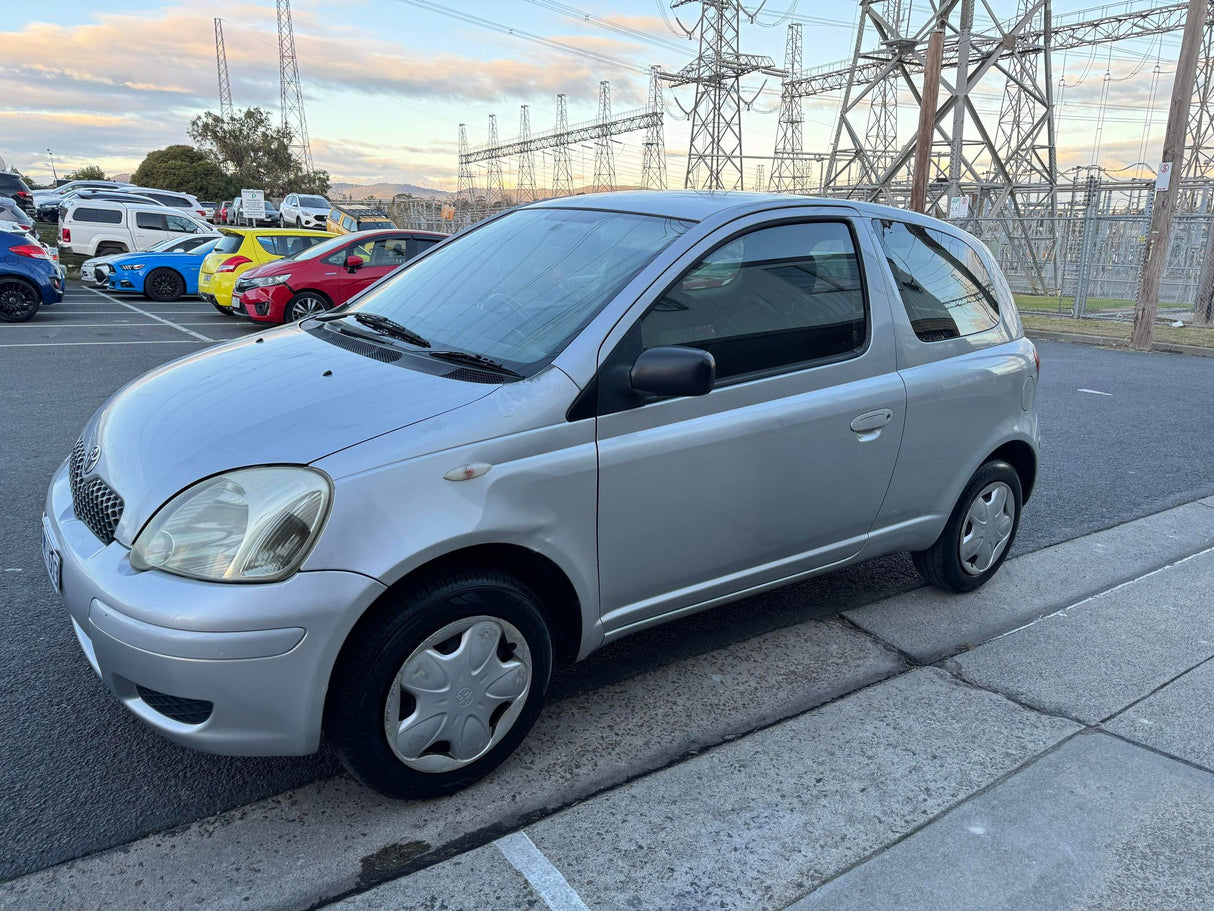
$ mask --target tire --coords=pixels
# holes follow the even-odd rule
[[[231,308],[226,308],[214,301],[212,301],[211,304],[217,311],[225,316],[233,316]]]
[[[992,459],[981,466],[965,488],[939,538],[927,550],[911,553],[915,568],[928,583],[948,591],[967,592],[981,587],[998,571],[1013,545],[1019,524],[1023,501],[1020,478],[1010,463]],[[992,508],[998,510],[989,523],[981,521],[971,510],[990,516]],[[985,509],[976,508],[980,496],[986,504]]]
[[[302,225],[301,220],[298,216],[295,219],[295,228],[302,230]]]
[[[325,312],[332,308],[332,303],[321,292],[311,291],[302,291],[293,296],[284,307],[284,322],[295,322],[307,316]]]
[[[144,280],[144,295],[150,300],[160,302],[178,301],[185,293],[186,286],[184,278],[175,270],[166,267],[162,267],[153,270]]]
[[[324,728],[344,766],[360,783],[397,799],[435,797],[466,787],[490,773],[514,751],[536,721],[546,697],[552,666],[552,641],[534,594],[513,577],[497,571],[469,569],[420,582],[393,602],[385,602],[357,626],[345,644],[330,683]],[[406,671],[424,683],[414,686],[420,700],[400,682]],[[476,655],[488,638],[495,643],[485,656]],[[426,691],[426,681],[446,684]]]
[[[17,276],[0,276],[0,322],[15,323],[28,321],[36,314],[41,304],[41,294],[35,286]]]

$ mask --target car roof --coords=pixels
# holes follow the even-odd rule
[[[221,233],[246,236],[307,236],[330,237],[338,236],[336,233],[306,229],[278,228],[238,228],[225,226],[218,229]]]

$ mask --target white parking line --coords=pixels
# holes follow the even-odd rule
[[[202,341],[210,342],[215,340],[144,310],[127,303],[90,287],[89,290],[107,300],[169,326]]]
[[[494,843],[509,862],[518,870],[553,911],[588,911],[587,907],[561,873],[540,851],[524,832],[520,831],[500,838]]]
[[[103,345],[146,345],[169,344],[200,344],[196,339],[171,339],[169,340],[115,341],[63,342],[19,343],[8,343],[0,342],[0,348],[19,347],[57,347]],[[212,339],[203,339],[203,341],[212,342]]]

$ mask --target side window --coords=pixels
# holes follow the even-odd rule
[[[406,259],[411,259],[433,246],[438,242],[436,239],[424,238],[409,238],[406,249]]]
[[[71,217],[73,221],[112,224],[121,224],[123,220],[123,212],[115,209],[101,209],[82,207],[77,206],[71,210]]]
[[[928,342],[962,337],[990,329],[999,322],[998,305],[991,291],[992,282],[977,252],[962,240],[932,229],[890,220],[876,220],[874,225],[912,326],[919,339]]]
[[[406,262],[407,241],[403,238],[380,238],[365,246],[369,246],[369,258],[368,265],[375,267],[394,267]]]
[[[198,226],[190,220],[179,216],[169,215],[165,217],[169,231],[181,233],[197,233],[199,230]]]
[[[168,231],[165,215],[151,212],[136,212],[136,227],[141,229],[163,231]]]
[[[708,254],[667,291],[639,321],[642,349],[672,345],[698,348],[714,354],[718,381],[793,366],[854,356],[865,346],[868,329],[867,309],[856,249],[849,227],[841,222],[807,222],[760,229],[732,240]]]

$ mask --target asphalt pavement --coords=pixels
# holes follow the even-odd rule
[[[9,377],[0,400],[0,453],[5,503],[0,530],[12,546],[0,569],[0,652],[9,688],[0,719],[0,878],[8,878],[185,823],[337,773],[337,765],[328,753],[301,759],[239,759],[208,756],[174,746],[143,727],[109,696],[83,660],[59,602],[43,576],[37,531],[47,482],[91,413],[117,388],[154,366],[217,341],[257,331],[196,301],[158,305],[139,299],[111,299],[74,286],[66,302],[41,312],[32,323],[0,327],[0,361]],[[1214,411],[1214,360],[1171,355],[1135,353],[1043,342],[1039,402],[1044,438],[1044,468],[1013,553],[1022,554],[1214,493],[1214,479],[1202,460],[1214,444],[1214,424],[1203,417]],[[686,619],[623,640],[557,676],[553,704],[576,699],[679,662],[909,591],[920,584],[904,555],[874,561]],[[258,408],[257,392],[231,404],[233,408]]]

